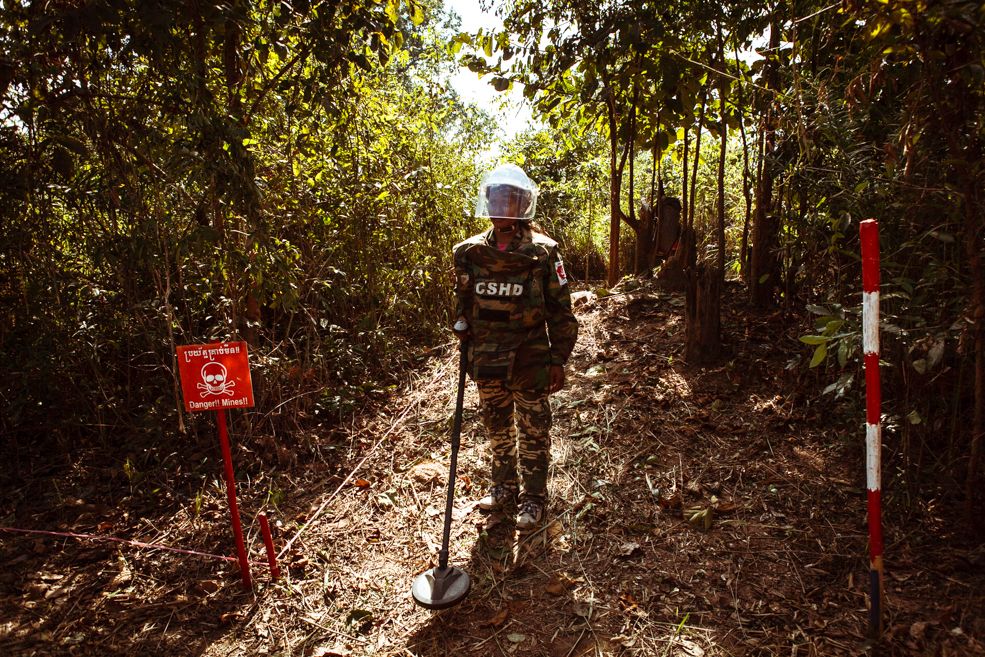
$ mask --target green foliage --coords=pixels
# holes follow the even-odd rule
[[[812,353],[804,363],[834,380],[826,390],[843,396],[859,373],[857,298],[860,281],[857,231],[859,220],[879,218],[883,252],[883,356],[887,361],[886,385],[905,398],[915,386],[932,386],[951,406],[919,427],[949,433],[947,451],[953,457],[962,427],[957,417],[982,417],[972,406],[971,344],[983,344],[982,330],[965,319],[985,309],[981,188],[985,187],[985,48],[982,3],[851,2],[838,4],[803,1],[777,4],[676,2],[601,4],[572,0],[539,3],[507,2],[502,33],[458,36],[456,46],[471,45],[464,60],[472,69],[520,84],[548,126],[547,144],[567,144],[571,135],[608,137],[612,227],[624,221],[639,233],[631,215],[627,168],[637,200],[647,189],[646,163],[654,146],[658,157],[673,156],[665,170],[673,193],[696,171],[696,193],[684,203],[693,212],[699,258],[710,258],[724,248],[726,271],[745,272],[756,296],[795,309],[824,306],[830,310],[802,330]],[[725,228],[722,238],[715,234],[719,196],[715,174],[722,128],[729,131],[723,197]],[[738,255],[747,238],[759,258],[750,271]],[[552,165],[563,171],[564,147],[548,148]],[[756,42],[760,58],[748,65],[740,54]],[[570,170],[547,177],[573,187]],[[929,417],[929,409],[904,409],[900,416]],[[688,172],[681,171],[684,138],[689,138]],[[701,161],[695,163],[694,142],[702,129]],[[754,190],[741,173],[745,166],[757,178]],[[746,192],[759,207],[747,208]],[[519,150],[541,152],[527,143]],[[734,134],[741,124],[745,140]]]
[[[797,40],[782,66],[786,92],[780,97],[779,130],[788,135],[779,151],[784,193],[781,208],[789,226],[802,297],[837,312],[820,314],[813,334],[800,338],[814,348],[810,366],[824,365],[835,380],[824,391],[842,395],[861,374],[858,316],[846,310],[857,307],[860,283],[857,224],[869,216],[879,219],[882,260],[880,347],[890,437],[899,426],[905,435],[918,434],[921,448],[950,460],[971,450],[962,435],[974,416],[971,349],[975,330],[963,319],[983,306],[975,282],[983,276],[970,253],[983,251],[980,189],[985,178],[982,123],[985,105],[983,30],[985,19],[980,3],[897,3],[848,3],[849,22],[834,12],[820,13],[793,35]]]
[[[818,333],[803,335],[798,340],[815,348],[808,367],[813,368],[825,362],[829,354],[834,355],[839,369],[844,370],[850,361],[858,361],[861,330],[857,311],[850,316],[839,304],[832,304],[831,308],[809,304],[806,310],[817,316],[813,328]],[[839,397],[848,388],[843,385],[838,388]],[[835,391],[830,388],[827,392]]]
[[[307,420],[329,424],[396,381],[402,367],[441,335],[449,305],[449,246],[471,230],[467,208],[476,183],[475,161],[489,133],[488,117],[464,105],[440,79],[453,63],[444,46],[449,28],[433,2],[286,3],[261,1],[186,5],[162,3],[63,4],[41,11],[37,4],[8,3],[0,16],[0,39],[11,60],[29,64],[3,68],[0,174],[13,183],[0,188],[4,216],[0,224],[0,341],[4,434],[18,441],[39,438],[119,440],[123,433],[153,438],[178,426],[173,352],[176,344],[245,337],[251,341],[257,405],[253,427],[292,428]]]
[[[173,351],[176,344],[244,336],[253,344],[258,404],[254,427],[292,429],[306,422],[330,424],[394,383],[402,365],[440,338],[449,303],[448,245],[478,229],[468,210],[491,122],[438,81],[458,63],[484,75],[500,92],[520,83],[546,127],[524,134],[506,150],[542,187],[537,217],[560,243],[573,274],[600,277],[611,219],[641,230],[632,208],[651,193],[656,157],[667,195],[683,197],[694,218],[699,258],[712,259],[723,248],[725,265],[793,310],[810,312],[801,331],[807,366],[830,382],[825,391],[842,397],[860,374],[858,221],[878,217],[883,251],[883,350],[896,416],[921,419],[905,425],[944,441],[950,463],[967,451],[958,439],[971,413],[972,352],[982,339],[982,196],[985,178],[985,17],[980,3],[849,2],[838,4],[801,0],[790,3],[511,1],[503,8],[504,30],[462,35],[433,0],[345,0],[331,3],[234,0],[193,3],[5,3],[0,13],[0,178],[0,391],[5,407],[0,428],[13,442],[48,437],[110,440],[122,430],[156,440],[177,420]],[[717,235],[719,147],[723,135],[727,145],[723,179],[724,236]],[[747,236],[770,266],[761,271],[739,260]],[[946,412],[932,413],[928,399],[946,399]],[[758,203],[747,227],[746,193]],[[748,64],[753,42],[761,57]]]
[[[549,127],[520,134],[507,148],[506,157],[521,164],[527,173],[538,185],[537,221],[549,235],[558,241],[567,263],[566,268],[575,279],[601,278],[604,269],[603,248],[606,226],[605,208],[607,202],[605,164],[599,153],[604,147],[596,135],[589,134],[579,135],[570,121],[558,130]]]

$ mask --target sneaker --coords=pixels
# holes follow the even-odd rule
[[[500,484],[501,485],[494,485],[489,491],[487,495],[478,501],[477,505],[481,510],[490,511],[495,511],[500,509],[506,504],[512,501],[516,493],[515,489],[509,486]]]
[[[543,517],[544,509],[543,504],[537,501],[528,499],[523,501],[520,505],[516,525],[517,530],[522,531],[529,531],[537,528],[540,524]]]

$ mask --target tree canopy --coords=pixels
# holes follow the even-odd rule
[[[974,490],[985,417],[985,277],[983,273],[983,10],[981,3],[914,0],[826,3],[804,0],[786,3],[511,1],[499,6],[503,29],[465,34],[435,0],[166,2],[7,2],[0,12],[0,172],[3,221],[0,225],[0,323],[5,435],[105,440],[123,426],[151,433],[190,421],[179,409],[173,349],[177,344],[242,336],[256,348],[259,395],[281,413],[258,416],[256,429],[336,422],[356,405],[385,389],[441,336],[449,308],[448,246],[479,227],[468,209],[494,122],[448,86],[447,74],[465,65],[501,91],[518,84],[543,122],[504,148],[505,157],[525,165],[543,187],[541,219],[560,242],[581,280],[606,272],[606,288],[655,264],[651,246],[658,214],[639,207],[662,193],[682,205],[680,248],[655,275],[674,271],[692,293],[699,281],[743,282],[755,307],[800,313],[805,366],[823,370],[828,393],[841,397],[860,385],[857,222],[877,217],[882,229],[885,351],[899,393],[893,415],[926,433],[927,453],[946,454],[947,470]],[[717,293],[687,297],[707,309],[708,333],[689,356],[712,356],[718,332]],[[946,399],[946,413],[932,413],[929,398]]]

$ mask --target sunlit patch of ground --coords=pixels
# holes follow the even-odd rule
[[[579,307],[582,330],[564,393],[554,396],[550,509],[543,530],[523,537],[517,533],[510,514],[484,515],[473,504],[488,484],[488,456],[476,410],[475,387],[468,385],[449,560],[472,576],[473,591],[457,608],[435,613],[415,606],[409,593],[414,576],[435,565],[441,539],[457,355],[450,350],[382,407],[357,418],[340,436],[324,437],[324,458],[239,486],[252,559],[264,560],[254,517],[265,500],[277,523],[276,544],[292,546],[282,559],[283,579],[273,584],[264,566],[256,565],[254,590],[243,592],[233,564],[130,548],[0,534],[0,556],[7,566],[0,579],[0,642],[10,655],[276,655],[310,657],[373,655],[508,655],[835,656],[864,653],[868,572],[860,438],[837,433],[832,408],[785,366],[798,343],[765,318],[746,316],[734,294],[724,329],[728,355],[718,367],[692,368],[682,361],[682,297],[645,285]],[[982,548],[958,544],[941,507],[903,520],[888,509],[886,655],[984,655]],[[138,511],[97,507],[99,488],[80,507],[39,514],[35,521],[83,532],[112,532],[214,552],[232,552],[221,487],[206,484],[197,496],[156,515],[152,503]]]

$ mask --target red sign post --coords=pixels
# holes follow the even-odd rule
[[[247,589],[251,586],[250,572],[236,498],[235,483],[225,413],[226,408],[248,408],[254,406],[252,386],[247,351],[247,343],[243,342],[231,342],[200,345],[185,345],[176,347],[182,391],[186,410],[190,412],[215,411],[224,466],[224,472],[234,534],[243,583]]]

